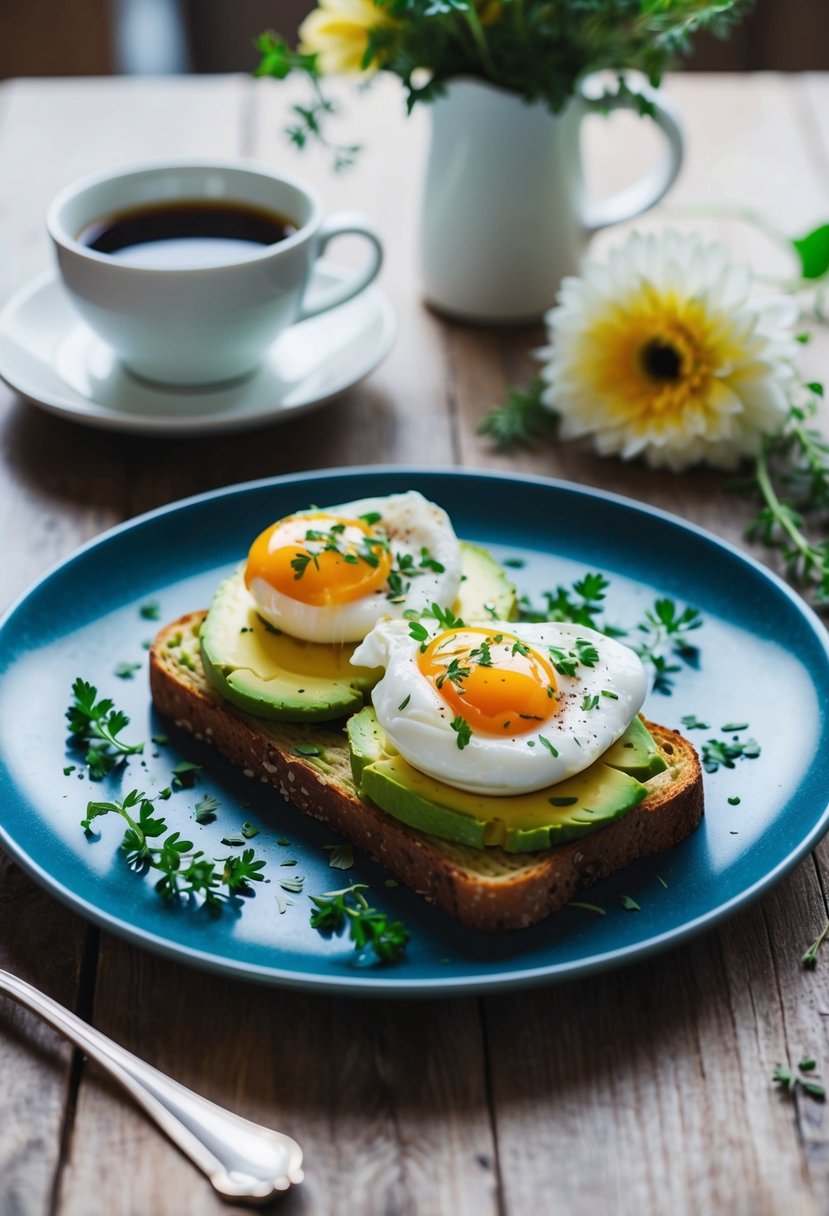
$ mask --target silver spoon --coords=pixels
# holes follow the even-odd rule
[[[68,1010],[27,983],[0,968],[0,990],[39,1015],[94,1060],[116,1080],[207,1177],[222,1198],[262,1203],[303,1180],[302,1151],[294,1139],[239,1117],[190,1090],[122,1048]]]

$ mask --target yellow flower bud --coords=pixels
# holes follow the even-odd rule
[[[305,19],[299,27],[299,50],[306,54],[316,54],[319,70],[325,75],[343,73],[364,73],[363,60],[368,44],[370,31],[379,28],[391,28],[396,24],[384,6],[371,0],[319,0],[319,5]]]

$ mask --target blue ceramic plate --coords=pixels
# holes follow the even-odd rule
[[[678,520],[619,498],[550,481],[473,473],[373,468],[292,476],[222,490],[161,509],[109,532],[54,569],[13,606],[0,627],[0,840],[35,879],[77,911],[129,940],[195,966],[276,984],[353,994],[427,995],[517,988],[614,966],[687,939],[736,910],[776,882],[810,850],[827,828],[829,777],[829,647],[823,625],[783,583],[728,545]],[[155,628],[139,611],[148,601],[159,601],[161,623],[208,604],[220,577],[236,566],[254,535],[271,520],[311,503],[323,505],[415,487],[448,509],[460,536],[485,544],[500,558],[514,559],[515,582],[532,597],[594,569],[610,576],[607,618],[620,625],[637,623],[658,594],[692,604],[704,614],[698,666],[682,665],[671,696],[652,694],[645,712],[671,727],[693,712],[712,728],[688,733],[699,745],[727,723],[747,723],[763,754],[707,776],[705,823],[686,843],[593,888],[586,899],[605,909],[605,916],[570,908],[531,930],[492,938],[467,931],[405,889],[386,887],[387,872],[360,854],[347,874],[328,866],[335,837],[210,752],[155,718],[148,699],[145,643]],[[100,839],[87,840],[80,826],[88,798],[112,797],[136,787],[152,793],[169,784],[171,767],[183,758],[204,764],[197,786],[160,803],[170,823],[213,855],[230,851],[219,840],[249,822],[262,828],[253,843],[267,860],[270,884],[216,918],[197,908],[165,906],[147,879],[128,870],[118,849],[120,820],[102,818]],[[129,740],[167,733],[170,740],[131,760],[122,776],[91,784],[67,749],[64,713],[75,675],[86,677],[130,714]],[[407,922],[413,935],[405,962],[386,968],[364,965],[341,939],[325,940],[309,927],[309,896],[341,887],[349,880],[366,881],[378,906]],[[221,803],[213,825],[194,823],[195,803],[208,792]],[[132,680],[118,679],[113,670],[122,662],[141,664]],[[301,894],[281,887],[297,876],[304,878]],[[621,895],[631,896],[642,910],[624,910]]]

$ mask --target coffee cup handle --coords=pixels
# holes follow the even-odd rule
[[[611,196],[588,207],[582,221],[587,235],[612,225],[632,219],[653,207],[667,193],[679,174],[684,155],[684,133],[678,109],[669,98],[647,84],[637,82],[636,91],[649,103],[650,115],[665,134],[667,143],[665,154],[654,168],[640,180]],[[592,97],[582,92],[582,98],[587,112],[605,113],[609,110],[628,109],[637,110],[636,100],[628,94]]]
[[[368,263],[343,282],[333,287],[316,299],[313,305],[301,304],[298,320],[304,320],[341,305],[360,293],[372,282],[379,272],[383,259],[383,248],[378,234],[369,220],[359,212],[339,212],[323,222],[317,237],[316,259],[320,257],[333,239],[345,235],[361,236],[368,242],[370,253]]]

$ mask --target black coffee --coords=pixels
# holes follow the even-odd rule
[[[222,200],[184,200],[150,205],[104,216],[87,225],[76,238],[89,248],[129,263],[148,267],[185,268],[213,265],[234,261],[240,254],[277,243],[296,232],[298,226],[281,214],[241,203]]]

